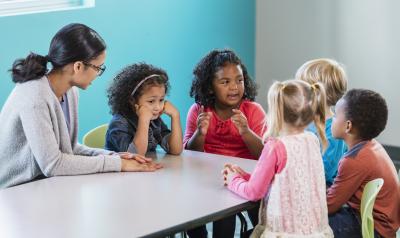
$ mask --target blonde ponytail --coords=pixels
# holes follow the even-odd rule
[[[281,82],[274,82],[270,88],[268,94],[268,115],[267,113],[268,121],[268,129],[265,138],[270,137],[276,137],[278,136],[283,124],[284,118],[284,102],[283,93],[285,89],[285,84]]]
[[[322,84],[317,82],[317,83],[312,84],[311,87],[313,95],[312,100],[312,108],[315,113],[314,115],[314,119],[313,120],[322,144],[323,151],[327,148],[328,144],[325,132],[325,128],[326,108],[327,107],[326,102],[326,94],[324,88]]]

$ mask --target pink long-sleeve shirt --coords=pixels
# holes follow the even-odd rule
[[[276,174],[281,172],[285,166],[287,161],[286,150],[284,144],[280,140],[272,138],[268,138],[264,147],[262,153],[252,174],[247,173],[243,176],[235,176],[232,181],[228,186],[228,190],[229,189],[237,194],[242,197],[249,200],[256,201],[261,199],[265,197],[272,181],[275,175]]]
[[[325,180],[322,159],[318,138],[313,134],[308,132],[268,139],[255,169],[251,175],[237,176],[228,184],[228,188],[235,193],[249,200],[262,200],[261,219],[261,224],[265,224],[265,229],[262,237],[333,237],[333,233],[328,224],[328,212],[326,198]]]
[[[213,108],[209,107],[205,107],[204,112],[211,112],[212,114],[209,125],[208,131],[205,137],[204,152],[231,156],[250,159],[258,159],[252,155],[231,119],[224,120],[220,119]],[[244,100],[239,107],[239,110],[246,116],[249,127],[254,133],[261,137],[262,137],[266,131],[266,114],[260,104],[248,100]],[[187,143],[191,138],[197,129],[197,119],[201,106],[196,103],[191,106],[188,113],[184,140],[183,140],[185,148]]]

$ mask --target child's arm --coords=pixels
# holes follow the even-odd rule
[[[241,176],[234,176],[231,182],[228,181],[228,189],[241,196],[249,200],[256,201],[264,197],[266,194],[275,175],[276,174],[282,171],[286,164],[287,157],[285,148],[282,142],[277,140],[273,141],[271,140],[266,144],[258,161],[255,169],[248,180],[247,180]]]
[[[368,174],[366,171],[370,169],[368,164],[364,166],[358,161],[351,159],[343,158],[339,163],[338,175],[334,180],[333,185],[328,189],[327,193],[327,197],[328,213],[330,214],[334,213],[340,209],[344,204],[348,202],[353,195],[357,192]]]
[[[169,149],[169,153],[171,154],[178,155],[182,152],[183,148],[182,139],[182,132],[180,120],[180,114],[178,110],[173,106],[173,104],[168,101],[166,101],[164,105],[164,113],[171,117],[171,132],[168,139]]]
[[[246,172],[237,165],[235,164],[229,164],[229,163],[224,165],[224,169],[222,171],[224,183],[224,186],[227,186],[232,181],[234,177],[240,176],[242,178],[247,181],[249,180],[251,175],[250,174]]]
[[[204,107],[196,104],[191,107],[191,108],[188,114],[187,119],[187,123],[184,141],[185,148],[191,150],[200,151],[204,151],[204,144],[206,135],[208,130],[211,113],[207,112],[204,112]]]
[[[124,152],[137,153],[136,148],[132,144],[132,139],[136,131],[130,125],[127,119],[120,115],[115,115],[109,124],[108,129],[106,135],[106,148],[118,152]]]
[[[249,128],[248,122],[246,117],[241,111],[237,109],[232,110],[234,114],[231,118],[232,122],[234,123],[247,147],[253,156],[258,157],[260,156],[264,146],[263,143],[262,138],[255,133],[254,131]]]
[[[132,142],[136,149],[136,153],[144,156],[147,151],[148,143],[148,134],[150,121],[153,115],[150,109],[145,106],[143,106],[135,105],[137,116],[138,114],[138,124],[137,129]]]

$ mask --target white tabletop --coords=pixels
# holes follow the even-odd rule
[[[127,173],[108,173],[78,176],[72,176],[54,177],[0,190],[0,237],[15,238],[37,237],[82,238],[130,237],[149,236],[160,237],[187,229],[237,212],[254,206],[255,205],[233,194],[224,187],[220,172],[225,162],[236,163],[249,172],[254,168],[256,161],[190,151],[185,151],[179,156],[157,154],[157,160],[164,165],[164,169],[148,173],[137,172]]]

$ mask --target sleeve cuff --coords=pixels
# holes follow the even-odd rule
[[[120,172],[121,170],[121,158],[118,156],[104,156],[104,161],[103,172]]]

